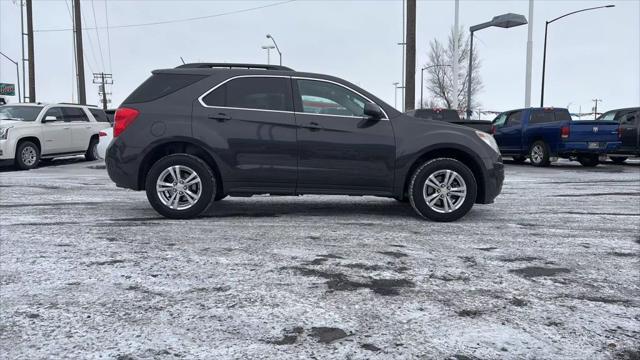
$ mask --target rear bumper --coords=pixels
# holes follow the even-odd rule
[[[601,154],[612,153],[619,149],[621,145],[621,141],[613,142],[598,142],[599,145],[598,148],[589,148],[589,142],[583,142],[562,142],[558,147],[558,155],[564,156],[568,156],[582,154]]]
[[[140,166],[139,157],[135,150],[136,149],[127,149],[122,142],[115,138],[109,145],[106,151],[105,162],[108,174],[112,181],[119,187],[135,190],[140,190],[138,184],[138,170]]]

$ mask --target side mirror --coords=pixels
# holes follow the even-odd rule
[[[42,122],[44,123],[49,122],[53,122],[57,121],[57,118],[55,116],[49,115],[44,118]]]
[[[382,111],[381,107],[373,103],[366,103],[364,107],[364,115],[367,116],[372,119],[381,119],[384,115],[383,111]]]

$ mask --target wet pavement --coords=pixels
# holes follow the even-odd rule
[[[0,170],[0,358],[111,358],[115,359],[200,358],[440,358],[469,359],[521,358],[638,358],[640,338],[640,161],[621,166],[609,163],[588,169],[566,161],[545,169],[507,163],[504,190],[494,205],[476,205],[462,221],[444,224],[419,220],[409,205],[383,198],[330,196],[227,198],[215,204],[205,217],[188,221],[162,219],[148,204],[144,193],[118,189],[109,180],[102,163],[69,159],[30,171]]]

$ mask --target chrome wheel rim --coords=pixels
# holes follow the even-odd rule
[[[28,166],[31,166],[35,164],[37,156],[36,150],[32,147],[28,146],[24,148],[23,149],[21,153],[21,158],[23,163]]]
[[[202,183],[200,178],[194,170],[186,166],[176,165],[167,168],[159,175],[156,184],[156,189],[158,197],[164,205],[174,210],[185,210],[191,208],[198,200],[202,193]]]
[[[452,170],[438,170],[430,175],[424,183],[423,192],[423,196],[426,203],[429,208],[439,213],[450,213],[460,208],[466,199],[467,192],[466,183],[460,174]]]
[[[544,156],[544,150],[542,146],[540,145],[536,145],[532,148],[531,155],[531,160],[536,163],[540,163],[542,160]]]

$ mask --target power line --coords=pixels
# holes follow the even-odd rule
[[[203,16],[180,19],[153,22],[134,24],[120,25],[108,27],[87,27],[82,29],[85,30],[102,29],[109,28],[111,29],[128,28],[150,26],[176,23],[181,22],[195,21],[200,20],[218,17],[252,11],[272,7],[281,5],[293,2],[298,0],[288,0],[260,6],[221,13]],[[74,30],[69,28],[55,28],[53,29],[46,29],[34,30],[34,32],[60,32]]]
[[[95,12],[94,0],[91,0],[91,4],[94,20],[95,28],[98,44],[102,68],[103,72],[105,68],[104,63],[104,58],[102,50],[101,42],[98,29],[96,13]]]
[[[106,25],[107,39],[108,54],[109,66],[109,72],[112,73],[112,61],[110,43],[109,22],[107,0],[104,0],[105,14]]]
[[[99,69],[99,63],[97,59],[98,59],[95,52],[95,47],[94,47],[90,32],[86,32],[86,36],[88,40],[91,51],[92,58],[93,58],[97,69],[98,67]],[[87,23],[85,15],[84,17],[84,12],[81,12],[82,23]],[[90,69],[93,73],[93,70],[90,65]],[[86,28],[82,28],[82,30],[86,30]],[[71,0],[74,1],[81,1],[79,0]],[[85,58],[87,57],[82,56]]]

